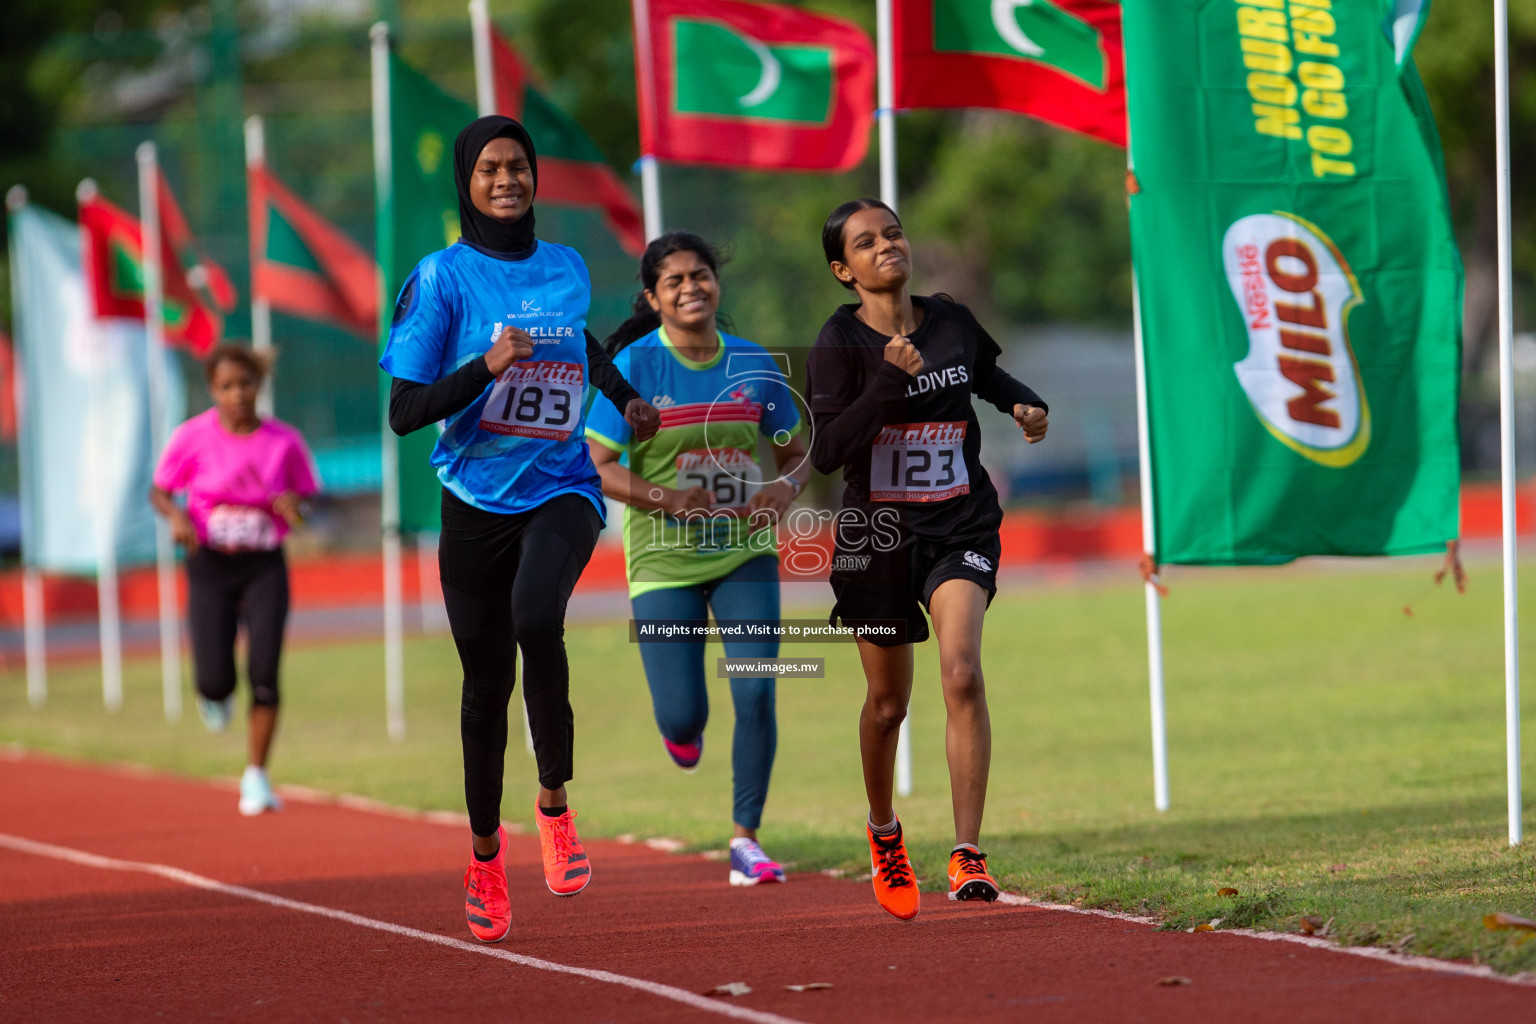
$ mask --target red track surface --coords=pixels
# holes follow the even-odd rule
[[[1132,922],[1028,907],[953,905],[929,895],[915,924],[901,925],[877,910],[866,885],[796,874],[787,886],[731,889],[723,865],[611,842],[589,842],[595,881],[576,899],[556,900],[542,886],[535,839],[515,835],[508,854],[515,926],[506,943],[473,949],[433,944],[427,937],[391,934],[133,871],[105,870],[0,848],[0,1021],[544,1021],[720,1021],[719,1013],[601,980],[565,975],[481,955],[488,948],[702,992],[724,982],[745,981],[752,994],[709,1002],[723,1010],[752,1010],[805,1022],[1008,1021],[1427,1021],[1536,1019],[1536,989],[1229,934],[1166,933]],[[234,885],[456,939],[466,939],[460,882],[467,846],[462,828],[294,801],[283,814],[240,819],[229,788],[28,759],[0,761],[0,833],[116,859],[168,865]],[[833,989],[794,994],[785,985],[831,981]],[[1189,986],[1159,986],[1169,976],[1188,977]]]

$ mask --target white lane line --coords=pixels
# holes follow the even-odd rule
[[[1514,975],[1501,974],[1484,965],[1462,964],[1425,956],[1393,953],[1380,948],[1342,945],[1327,939],[1304,935],[1248,929],[1220,929],[1209,934],[1228,934],[1266,941],[1292,943],[1328,952],[1347,954],[1429,972],[1487,980],[1523,987],[1536,987],[1536,975],[1528,972]],[[1027,907],[1105,918],[1154,927],[1159,923],[1153,918],[1098,909],[1039,902],[1010,893],[1002,893],[997,901],[1006,905]]]
[[[167,865],[122,860],[0,833],[0,847],[99,869],[150,874],[194,888],[240,898],[471,953],[485,955],[525,967],[621,986],[728,1018],[762,1024],[806,1024],[791,1018],[751,1009],[667,985],[605,971],[573,967],[322,906],[301,902],[253,889],[228,884]]]

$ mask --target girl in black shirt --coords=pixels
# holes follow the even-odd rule
[[[1048,407],[1033,391],[997,366],[1000,348],[965,307],[944,296],[910,296],[911,250],[896,214],[876,199],[845,202],[827,219],[822,242],[832,272],[860,301],[840,307],[825,324],[807,360],[813,423],[811,460],[822,473],[842,468],[846,491],[837,523],[832,582],[836,601],[831,618],[855,629],[869,691],[860,718],[860,746],[870,813],[868,825],[873,881],[879,905],[900,919],[911,920],[920,909],[915,880],[891,801],[898,732],[910,698],[913,676],[912,644],[928,639],[925,605],[938,635],[956,840],[949,864],[950,900],[994,900],[1000,892],[978,847],[992,741],[980,662],[981,623],[996,587],[1001,511],[995,489],[979,460],[980,438],[973,393],[1013,418],[1030,444],[1044,438]]]

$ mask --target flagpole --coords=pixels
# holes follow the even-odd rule
[[[42,575],[27,556],[34,527],[29,509],[29,499],[35,488],[34,469],[28,448],[29,430],[26,420],[27,403],[24,386],[26,366],[22,345],[16,346],[17,371],[13,375],[13,402],[18,411],[17,422],[18,473],[21,496],[20,507],[24,569],[22,583],[24,652],[29,706],[40,709],[47,701],[45,609]],[[28,203],[28,192],[24,186],[15,185],[6,194],[6,205],[9,213],[14,214]],[[11,258],[13,303],[18,303],[22,292],[17,279],[20,263],[13,243]]]
[[[1155,806],[1158,811],[1168,811],[1170,804],[1167,750],[1161,598],[1157,577],[1151,574],[1144,584],[1148,658]],[[1143,548],[1149,559],[1154,557],[1156,547],[1147,380],[1145,369],[1145,351],[1138,281],[1133,267],[1132,277],[1133,328],[1137,409],[1138,444]]]
[[[490,36],[491,26],[487,0],[470,0],[468,7],[471,21],[477,108],[478,115],[482,117],[497,113],[494,82],[494,71]]]
[[[105,491],[101,431],[107,426],[100,415],[101,331],[96,313],[92,309],[86,319],[91,358],[87,380],[89,408],[94,412],[86,418],[91,430],[85,438],[88,471],[92,488],[92,516],[97,575],[99,644],[102,669],[103,702],[107,711],[114,713],[121,709],[123,699],[120,612],[117,581],[115,504]],[[98,189],[93,179],[83,179],[76,190],[77,202],[84,203],[95,197]],[[91,259],[83,261],[88,296],[94,290],[90,281]]]
[[[649,0],[632,0],[638,81],[638,100],[642,107],[641,113],[642,123],[648,118],[654,123],[657,112],[655,91],[654,60],[651,44]],[[640,174],[645,236],[648,242],[663,234],[663,218],[658,159],[652,154],[642,154],[638,162]],[[646,133],[642,131],[642,146]]]
[[[879,132],[880,192],[882,201],[895,210],[897,206],[897,166],[896,139],[892,0],[877,0],[877,46],[878,102],[877,121]]]
[[[878,111],[880,199],[894,211],[898,208],[896,165],[896,128],[894,112],[894,67],[891,0],[876,0],[877,90]],[[910,719],[905,717],[899,727],[895,774],[895,789],[898,796],[911,796],[913,784]]]
[[[252,347],[257,353],[266,354],[271,352],[272,344],[270,300],[256,288],[255,274],[258,263],[266,254],[253,251],[257,235],[255,217],[266,217],[266,210],[250,210],[251,221],[249,231],[253,246],[251,257],[251,321]],[[244,128],[245,146],[245,162],[248,173],[265,167],[265,144],[264,123],[261,115],[252,115],[246,119]],[[271,417],[274,413],[273,383],[270,373],[258,393],[257,410],[262,417]]]
[[[151,459],[158,459],[166,441],[165,419],[167,404],[166,354],[164,336],[162,241],[158,183],[160,174],[155,143],[147,141],[138,146],[139,197],[143,238],[143,270],[144,284]],[[167,722],[177,722],[181,715],[181,645],[175,552],[168,521],[156,515],[155,528],[157,580],[162,668],[163,707]]]
[[[399,453],[398,440],[388,424],[387,407],[382,425],[382,495],[385,676],[387,732],[391,739],[399,740],[405,736],[403,645],[403,593],[400,495],[398,473]],[[389,75],[389,26],[380,21],[370,28],[373,127],[377,206],[382,210],[392,202],[392,150]],[[388,314],[389,303],[380,302],[380,321]],[[381,266],[386,258],[393,258],[380,250]]]
[[[1503,566],[1508,836],[1510,845],[1519,845],[1523,840],[1518,626],[1515,435],[1512,350],[1513,346],[1509,105],[1508,0],[1495,0],[1495,79],[1499,289],[1499,361]]]

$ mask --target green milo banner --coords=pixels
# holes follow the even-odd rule
[[[1123,12],[1134,185],[1130,216],[1145,347],[1158,561],[1179,564],[1269,564],[1307,555],[1396,555],[1437,551],[1458,534],[1458,403],[1462,270],[1451,229],[1437,132],[1410,54],[1428,8],[1427,0],[1125,0]]]
[[[459,236],[458,204],[451,152],[457,133],[476,116],[472,108],[442,90],[391,52],[389,56],[389,97],[391,193],[380,197],[377,212],[378,253],[384,279],[385,309],[391,311],[401,286],[422,257],[456,242]],[[425,428],[399,439],[400,528],[405,531],[435,530],[440,527],[440,484],[428,461],[438,436],[436,428]],[[382,379],[383,401],[388,404],[388,377]],[[387,341],[389,325],[384,323],[381,345]]]

